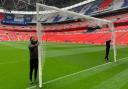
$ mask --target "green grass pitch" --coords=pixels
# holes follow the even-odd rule
[[[91,45],[79,44],[59,43],[47,43],[46,46],[46,52],[45,63],[43,73],[43,88],[41,89],[128,89],[128,47],[126,46],[117,46],[117,59],[118,59],[117,63],[113,63],[113,51],[111,46],[110,56],[111,62],[107,64],[106,64],[104,60],[105,50],[105,46],[101,45]],[[0,42],[0,89],[39,89],[37,86],[29,84],[29,57],[28,42]]]

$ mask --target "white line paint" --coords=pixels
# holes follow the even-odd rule
[[[36,85],[31,87],[25,88],[28,89],[32,89],[36,87]]]
[[[96,68],[102,66],[113,63],[114,62],[110,62],[108,63],[102,64],[91,68],[87,69],[77,72],[67,75],[54,79],[43,83],[44,85],[50,83],[63,79],[71,76],[79,74],[83,72],[91,70]],[[26,88],[27,89],[32,89],[36,87],[36,86],[37,85]],[[128,57],[123,57],[125,58],[122,58],[116,61],[120,61],[124,59],[127,59]]]

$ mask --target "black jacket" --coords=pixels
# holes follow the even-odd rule
[[[33,43],[35,44],[31,43],[30,42],[29,49],[30,55],[30,59],[38,59],[38,49],[37,42]]]
[[[106,48],[110,48],[110,41],[106,41]]]

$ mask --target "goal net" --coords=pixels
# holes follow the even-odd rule
[[[39,56],[39,87],[42,87],[43,81],[42,83],[42,79],[46,80],[47,81],[66,75],[91,67],[105,63],[104,56],[105,58],[106,46],[105,48],[106,41],[111,40],[111,44],[110,59],[116,62],[116,56],[115,35],[115,31],[114,26],[112,22],[107,20],[101,19],[96,18],[77,13],[58,8],[57,7],[49,6],[42,4],[38,4],[36,5],[37,17],[37,29],[36,27],[38,39],[40,44],[39,45],[39,50],[38,48]],[[48,76],[48,78],[47,79],[41,77],[44,76]],[[60,22],[56,22],[56,18],[58,20],[59,18]],[[55,21],[55,23],[49,21]],[[79,66],[79,68],[76,67]],[[52,75],[54,76],[49,76]]]

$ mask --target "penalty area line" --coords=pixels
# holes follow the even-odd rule
[[[67,75],[57,78],[53,79],[54,80],[50,80],[48,81],[43,83],[43,85],[57,81],[65,78],[79,74],[83,72],[91,70],[96,68],[102,66],[113,63],[114,62],[111,62],[107,63],[96,66],[83,70],[82,70],[78,72],[77,72]],[[32,86],[24,89],[32,89],[36,87],[36,85]],[[128,58],[128,57],[123,57],[125,58],[122,58],[116,61],[120,61]]]

